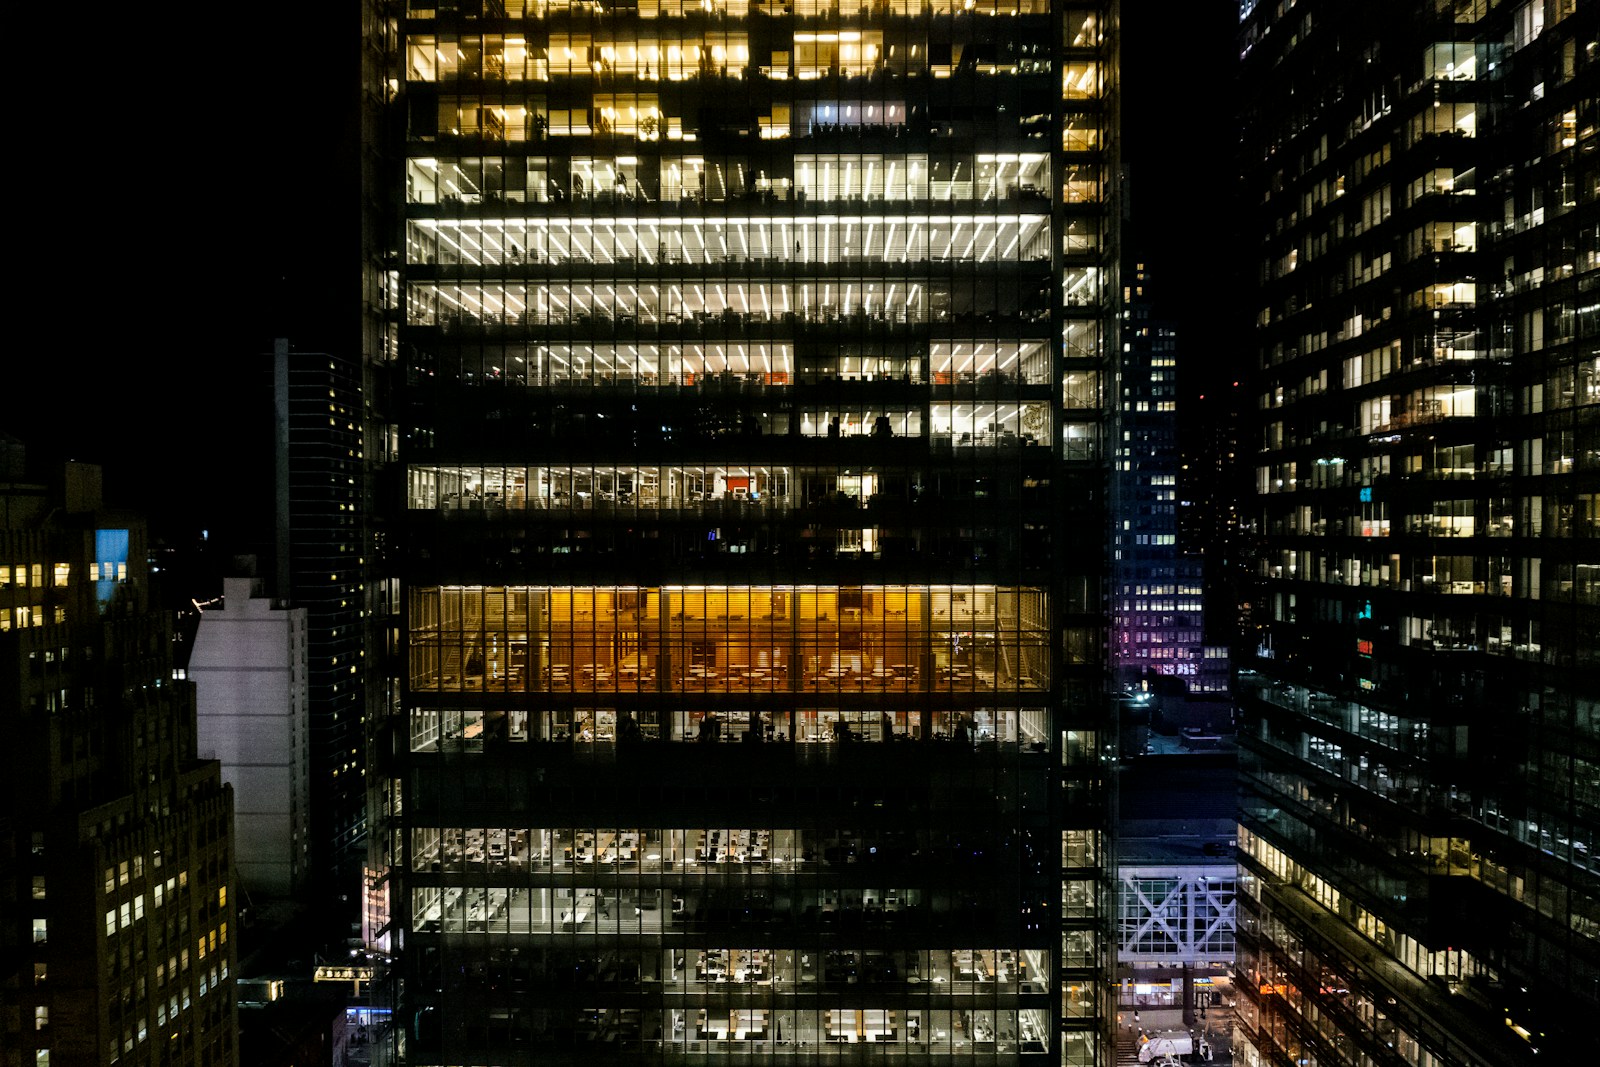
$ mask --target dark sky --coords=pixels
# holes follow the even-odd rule
[[[37,207],[39,259],[29,264],[24,321],[33,323],[0,362],[0,430],[24,441],[34,455],[103,463],[108,500],[144,510],[158,526],[164,519],[217,524],[261,491],[253,453],[270,429],[270,380],[264,354],[278,331],[314,341],[335,313],[353,314],[359,292],[355,274],[357,193],[344,160],[352,142],[352,110],[336,99],[354,100],[359,30],[352,4],[253,7],[249,22],[195,43],[192,11],[141,9],[137,25],[111,26],[83,64],[121,74],[69,91],[54,112],[82,123],[81,131],[55,124],[56,143],[36,162],[55,164]],[[159,49],[134,47],[140,41],[163,41]]]
[[[106,117],[106,134],[61,132],[54,183],[61,193],[40,204],[34,287],[23,294],[25,329],[0,377],[0,429],[24,440],[32,453],[105,463],[109,498],[146,511],[157,522],[221,524],[267,492],[258,460],[271,427],[266,352],[280,333],[313,350],[336,343],[358,308],[354,109],[359,47],[355,5],[315,4],[257,7],[251,21],[224,37],[234,50],[196,49],[209,71],[188,61],[149,65],[126,82],[95,82],[58,110]],[[1219,206],[1232,191],[1234,126],[1228,109],[1235,5],[1229,0],[1174,4],[1160,0],[1126,0],[1123,11],[1124,143],[1131,183],[1132,241],[1150,265],[1167,313],[1178,319],[1188,348],[1220,353],[1228,280],[1218,258],[1235,243]],[[170,26],[137,26],[138,38],[183,40],[177,13]],[[106,45],[105,68],[129,71],[122,48]],[[102,165],[71,166],[89,144]]]
[[[1147,263],[1158,312],[1178,322],[1185,389],[1192,393],[1238,375],[1245,354],[1237,333],[1235,257],[1243,242],[1231,223],[1238,171],[1234,161],[1237,128],[1232,109],[1236,49],[1234,44],[1237,4],[1231,0],[1173,3],[1157,0],[1124,0],[1122,70],[1125,103],[1123,137],[1132,212],[1124,244]]]

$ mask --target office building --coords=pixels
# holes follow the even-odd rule
[[[366,766],[367,674],[367,543],[366,416],[361,363],[332,354],[297,350],[285,339],[276,340],[273,353],[275,459],[275,598],[306,613],[311,825],[311,872],[319,899],[354,898],[359,893],[367,796]]]
[[[234,789],[235,865],[242,890],[261,903],[268,898],[300,898],[310,881],[310,796],[308,702],[308,643],[306,611],[260,595],[257,580],[247,577],[225,578],[222,600],[204,605],[185,672],[196,688],[199,750],[203,757],[221,761],[223,779]]]
[[[1600,82],[1594,10],[1572,0],[1463,3],[1243,5],[1244,173],[1259,260],[1256,316],[1260,646],[1243,681],[1240,982],[1251,1063],[1529,1064],[1579,1053],[1600,1000],[1600,590],[1594,543],[1600,531],[1600,370],[1597,323]]]
[[[847,9],[817,2],[413,3],[371,21],[374,50],[393,32],[393,154],[382,186],[394,200],[392,422],[402,476],[391,483],[386,541],[400,581],[399,651],[376,831],[390,920],[373,940],[390,955],[396,1039],[413,1063],[855,1058],[890,1054],[1100,1064],[1111,1058],[1110,718],[1106,659],[1104,398],[1115,329],[1115,5],[891,0]]]
[[[101,505],[99,467],[70,463],[47,483],[8,478],[0,488],[0,702],[6,712],[4,821],[0,823],[0,1064],[11,1067],[57,1064],[236,1064],[233,966],[232,798],[215,761],[197,759],[194,693],[189,683],[173,679],[170,624],[153,603],[143,520]]]
[[[1186,693],[1227,693],[1229,664],[1226,646],[1205,644],[1204,566],[1197,546],[1181,543],[1178,502],[1183,464],[1179,444],[1178,405],[1178,337],[1175,325],[1157,315],[1142,261],[1124,276],[1112,488],[1113,542],[1113,626],[1112,657],[1116,680],[1123,689],[1147,688],[1152,677],[1179,678]]]

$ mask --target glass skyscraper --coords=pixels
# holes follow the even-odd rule
[[[1240,683],[1244,777],[1239,942],[1247,1063],[1494,1065],[1542,1062],[1583,1048],[1600,992],[1600,565],[1600,354],[1596,20],[1573,0],[1460,3],[1243,5],[1244,172],[1259,254],[1256,306],[1260,646]]]
[[[397,1041],[412,1064],[886,1056],[1110,1062],[1109,708],[1106,658],[1104,400],[1114,298],[1115,6],[1026,0],[838,5],[801,2],[412,3],[369,12],[375,129],[387,130],[372,248],[373,340],[389,423],[383,566],[397,576],[390,699],[370,820]]]
[[[367,564],[362,548],[366,536],[365,417],[360,362],[323,353],[293,350],[286,339],[277,340],[273,351],[275,496],[275,588],[278,598],[307,610],[311,836],[306,854],[316,891],[324,897],[349,893],[359,865],[367,792],[365,775],[366,659],[364,655]]]
[[[1148,288],[1145,264],[1136,262],[1123,281],[1122,326],[1111,496],[1113,565],[1111,663],[1119,689],[1148,688],[1153,677],[1180,678],[1185,692],[1196,694],[1226,694],[1229,680],[1227,647],[1202,644],[1205,637],[1203,546],[1186,538],[1179,518],[1180,479],[1188,481],[1178,436],[1178,368],[1180,344],[1174,323],[1157,315]]]

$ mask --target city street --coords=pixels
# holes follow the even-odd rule
[[[1197,1008],[1197,1026],[1193,1029],[1184,1026],[1181,1008],[1139,1008],[1136,1022],[1134,1008],[1124,1008],[1119,1011],[1117,1061],[1119,1065],[1138,1064],[1140,1031],[1153,1037],[1164,1034],[1183,1033],[1204,1037],[1211,1047],[1213,1055],[1211,1063],[1217,1065],[1231,1065],[1234,1016],[1233,1009],[1226,1006],[1232,997],[1224,996],[1225,1006],[1204,1008],[1204,1016],[1200,1017],[1201,1009]],[[1198,1053],[1183,1058],[1186,1063],[1195,1064],[1203,1063]]]

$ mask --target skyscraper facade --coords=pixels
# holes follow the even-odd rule
[[[8,729],[4,760],[5,801],[0,829],[0,1063],[7,1067],[46,1067],[53,1064],[231,1064],[237,1062],[233,967],[235,961],[231,790],[221,781],[218,763],[197,758],[195,696],[191,684],[173,678],[170,623],[153,604],[143,520],[101,504],[99,467],[71,463],[49,480],[6,479],[0,486],[0,702]]]
[[[394,199],[392,418],[399,462],[388,514],[400,617],[378,843],[398,1040],[413,1063],[519,1062],[562,1054],[612,1060],[912,1054],[1098,1064],[1109,1058],[1110,899],[1102,410],[1116,277],[1109,174],[1116,132],[1114,4],[889,2],[846,9],[820,2],[412,3],[371,19],[370,41],[395,59],[385,89],[397,143],[382,185]]]
[[[1252,1063],[1506,1064],[1539,1062],[1581,1047],[1600,992],[1600,563],[1594,552],[1600,484],[1600,369],[1595,295],[1600,278],[1596,19],[1573,0],[1461,3],[1244,5],[1241,26],[1247,106],[1243,166],[1257,241],[1257,503],[1263,541],[1257,609],[1264,636],[1244,686],[1241,981]]]
[[[1187,691],[1201,693],[1227,692],[1229,668],[1226,646],[1205,646],[1204,569],[1199,544],[1182,544],[1179,510],[1180,482],[1184,465],[1179,443],[1178,404],[1178,339],[1175,324],[1156,315],[1143,263],[1135,263],[1123,280],[1121,349],[1118,362],[1112,485],[1113,548],[1112,657],[1116,680],[1124,688],[1146,685],[1153,675],[1180,679]]]
[[[367,675],[367,544],[366,420],[361,362],[339,355],[295,350],[285,338],[276,340],[273,355],[275,438],[275,598],[306,612],[307,720],[309,727],[312,879],[321,898],[357,894],[367,799],[366,761]]]

